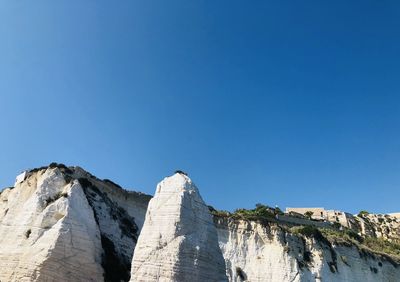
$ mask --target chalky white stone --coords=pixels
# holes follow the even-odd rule
[[[50,169],[34,174],[26,180],[17,184],[15,188],[6,190],[1,194],[0,219],[0,281],[101,281],[103,277],[103,270],[101,266],[101,249],[100,234],[92,210],[87,201],[81,186],[76,181],[70,184],[66,183],[62,174],[58,169]],[[56,197],[61,193],[66,193],[67,197]],[[50,202],[51,197],[55,200]]]
[[[134,254],[132,265],[131,281],[206,281],[227,281],[224,259],[218,245],[217,232],[208,208],[203,201],[197,188],[187,176],[183,174],[178,173],[164,179],[158,186],[154,197],[150,200],[144,224],[139,237]]]
[[[288,226],[279,221],[262,223],[216,217],[214,222],[196,187],[188,177],[182,174],[176,174],[163,180],[157,187],[156,194],[149,204],[150,196],[135,192],[128,192],[107,180],[100,180],[78,167],[70,168],[70,173],[56,167],[29,172],[17,181],[14,188],[7,188],[0,193],[0,281],[54,281],[58,282],[71,281],[128,281],[130,276],[131,281],[195,281],[270,282],[302,281],[372,282],[379,281],[400,282],[400,267],[388,256],[381,256],[358,250],[356,245],[337,245],[293,234],[287,231]],[[370,214],[363,217],[355,217],[359,226],[357,232],[396,241],[400,235],[400,219],[395,216]]]
[[[321,281],[354,282],[366,282],[387,281],[396,282],[400,281],[400,267],[395,265],[383,257],[381,258],[362,253],[354,246],[327,245],[323,242],[314,239],[302,238],[286,232],[276,224],[263,225],[255,222],[221,220],[218,225],[219,244],[226,262],[229,281],[273,282],[278,281],[308,282]]]
[[[116,273],[121,277],[129,279],[131,259],[140,227],[143,223],[149,197],[145,195],[133,192],[127,192],[107,182],[99,180],[78,167],[73,167],[69,175],[57,168],[46,168],[33,172],[28,172],[27,177],[16,183],[14,188],[7,188],[0,193],[0,281],[53,281],[57,282],[70,281],[104,281],[105,270],[104,266],[107,262],[107,251],[116,255],[108,257],[108,264],[118,261],[125,273]],[[83,187],[78,179],[85,179],[93,184],[93,188]],[[104,247],[104,242],[108,243],[108,248]],[[107,273],[108,276],[113,276],[115,273]]]

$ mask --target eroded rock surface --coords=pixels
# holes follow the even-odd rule
[[[150,201],[144,225],[139,237],[132,263],[131,281],[227,281],[225,273],[225,264],[221,251],[218,246],[217,232],[208,208],[204,203],[197,188],[187,176],[183,174],[178,173],[165,179],[158,185],[154,198]]]
[[[100,281],[103,277],[103,271],[101,265],[101,255],[102,251],[99,231],[92,211],[85,196],[82,188],[77,181],[66,182],[62,173],[57,168],[45,170],[31,175],[24,181],[16,185],[16,187],[3,192],[1,196],[2,202],[2,208],[0,222],[0,281],[53,281],[62,280],[66,281],[67,277],[76,281]]]
[[[101,181],[78,167],[53,166],[34,170],[28,173],[23,181],[18,180],[14,188],[5,189],[0,196],[0,281],[129,281],[132,255],[135,247],[140,227],[143,223],[149,197],[136,193],[130,193],[106,181]]]
[[[66,167],[62,165],[51,165],[21,174],[13,187],[5,189],[0,193],[0,281],[107,281],[253,281],[325,281],[400,282],[400,267],[398,258],[363,249],[352,241],[332,242],[320,236],[305,236],[292,232],[292,227],[276,218],[265,221],[244,220],[218,216],[212,218],[196,187],[186,175],[179,173],[164,179],[157,187],[155,196],[149,204],[150,196],[135,192],[128,192],[109,180],[101,180],[78,167]],[[399,242],[399,216],[367,214],[362,217],[356,217],[355,234],[377,237],[393,242]]]
[[[400,266],[389,258],[360,250],[356,246],[333,244],[322,238],[309,238],[288,233],[276,223],[266,224],[237,220],[217,218],[216,221],[220,246],[226,261],[228,281],[272,281],[284,281],[311,282],[316,281],[365,282],[387,281],[396,282],[400,281]]]

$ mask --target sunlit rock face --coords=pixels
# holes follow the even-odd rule
[[[17,184],[15,188],[1,193],[2,205],[0,233],[0,281],[53,281],[71,279],[77,281],[96,281],[103,279],[103,271],[101,264],[102,249],[100,238],[100,233],[91,208],[80,185],[77,181],[66,183],[63,174],[57,169],[48,169],[32,175],[24,181]]]
[[[104,281],[108,282],[133,281],[252,281],[267,281],[276,282],[297,281],[400,282],[400,264],[392,257],[367,251],[352,243],[330,243],[327,239],[296,234],[288,231],[291,227],[275,218],[265,222],[248,221],[218,216],[211,217],[196,187],[186,175],[179,173],[164,179],[157,187],[156,194],[149,204],[151,197],[140,193],[126,191],[110,180],[101,180],[78,167],[66,167],[61,164],[29,171],[18,176],[14,187],[4,189],[0,194],[0,281]],[[399,217],[394,216],[369,214],[358,218],[357,233],[388,239],[394,242],[399,238]]]
[[[155,195],[150,201],[145,221],[138,240],[133,259],[132,266],[131,281],[227,281],[224,260],[218,245],[217,232],[208,208],[204,203],[197,188],[187,176],[183,174],[177,173],[172,176],[164,179],[157,187]]]
[[[230,281],[246,281],[257,282],[268,281],[272,282],[281,281],[314,282],[314,281],[363,282],[389,281],[394,282],[400,281],[400,265],[389,258],[363,251],[351,245],[335,245],[323,239],[309,238],[288,233],[278,224],[273,223],[267,224],[229,219],[215,218],[219,240],[219,244],[226,262],[227,275]]]
[[[13,188],[5,189],[0,196],[0,281],[112,281],[129,280],[131,261],[139,230],[143,223],[149,197],[136,193],[128,193],[111,182],[101,181],[78,167],[71,168],[61,167],[45,167],[28,173],[23,180],[19,179]]]

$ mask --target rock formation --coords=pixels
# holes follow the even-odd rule
[[[223,218],[217,218],[219,243],[225,259],[229,281],[249,281],[253,282],[272,281],[291,281],[295,282],[328,281],[353,282],[400,281],[400,266],[389,257],[374,254],[347,244],[334,244],[322,237],[314,236],[301,236],[287,232],[276,223],[264,224],[239,220],[234,220]]]
[[[400,236],[400,220],[398,216],[366,214],[355,218],[354,229],[342,231],[332,227],[322,234],[318,226],[281,220],[277,215],[267,216],[272,209],[265,209],[266,217],[240,218],[228,213],[214,211],[211,216],[196,187],[184,173],[178,173],[165,179],[158,185],[154,198],[137,192],[128,192],[109,180],[101,180],[80,168],[53,164],[49,166],[28,171],[18,176],[14,187],[4,189],[0,194],[0,281],[53,281],[57,282],[70,281],[228,281],[236,282],[245,281],[325,281],[400,282],[400,248],[398,244]],[[373,249],[363,241],[378,243],[378,248]]]
[[[129,193],[106,181],[101,181],[78,167],[72,168],[54,165],[28,172],[23,181],[17,181],[15,187],[5,189],[0,196],[0,281],[112,281],[129,280],[131,261],[139,230],[142,224],[147,205],[148,199],[137,193]]]
[[[158,186],[154,197],[150,201],[144,225],[138,240],[133,259],[132,266],[131,281],[227,281],[225,273],[225,265],[223,257],[218,245],[217,232],[208,208],[204,203],[197,188],[187,176],[181,173],[177,173],[172,176],[164,179]]]
[[[395,216],[386,215],[378,214],[368,214],[362,215],[362,214],[355,217],[356,221],[358,225],[359,232],[364,235],[375,237],[383,238],[389,240],[396,240],[400,242],[400,218]]]

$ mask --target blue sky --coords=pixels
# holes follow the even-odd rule
[[[71,165],[79,165],[101,178],[109,178],[125,187],[153,194],[157,182],[177,169],[186,170],[198,186],[205,200],[219,209],[251,208],[257,203],[285,206],[320,206],[355,212],[364,209],[374,212],[399,212],[400,184],[400,2],[394,1],[173,1],[3,1],[0,5],[0,187],[10,186],[19,171],[56,161]]]

